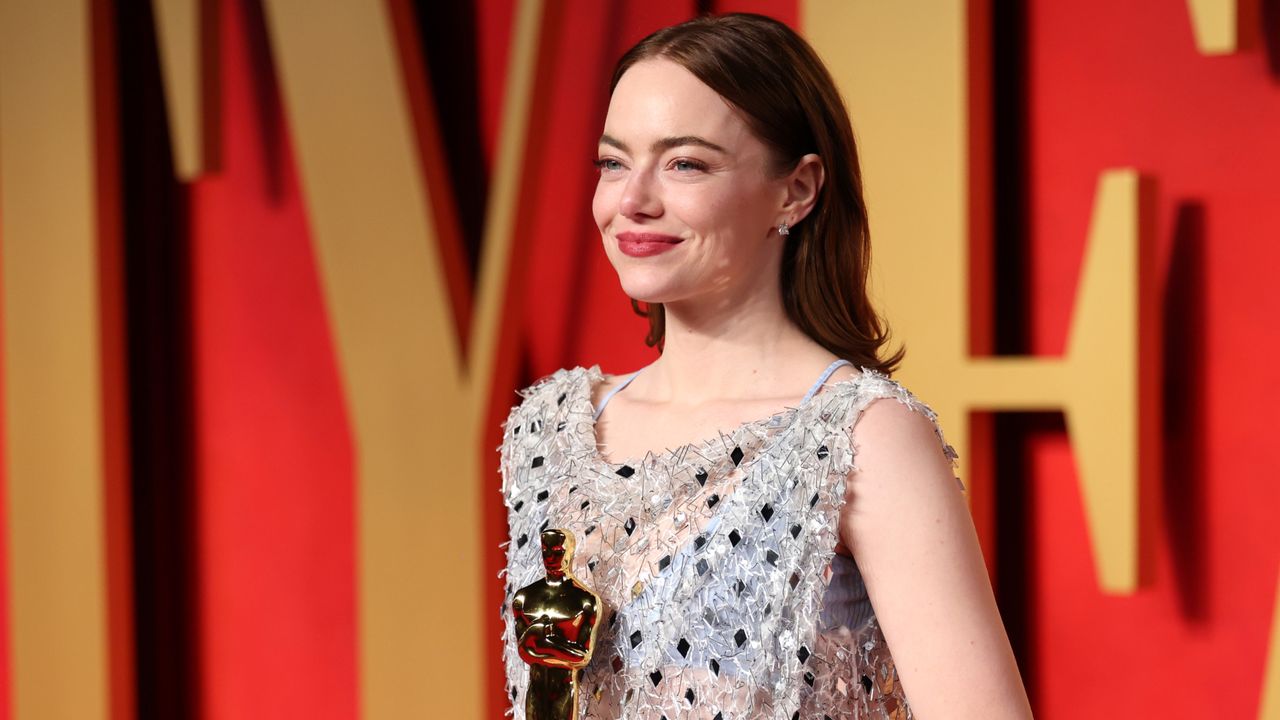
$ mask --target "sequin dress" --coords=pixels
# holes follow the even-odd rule
[[[618,463],[605,460],[597,449],[591,390],[605,379],[598,366],[560,370],[528,387],[504,424],[501,465],[510,536],[506,549],[503,654],[510,714],[523,719],[528,670],[517,653],[510,605],[514,591],[544,576],[538,534],[546,527],[566,527],[577,535],[574,573],[603,600],[592,661],[581,674],[580,718],[652,720],[686,718],[713,720],[812,718],[816,720],[907,719],[912,717],[886,643],[853,560],[834,552],[846,478],[854,463],[854,426],[862,411],[875,399],[892,398],[933,420],[939,441],[954,465],[956,454],[945,442],[933,412],[898,383],[865,367],[856,378],[822,384],[843,361],[836,361],[801,403],[708,440]]]

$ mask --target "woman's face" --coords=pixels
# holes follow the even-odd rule
[[[768,147],[752,133],[740,114],[719,95],[679,65],[663,58],[639,62],[624,73],[612,95],[598,152],[600,176],[593,202],[593,213],[607,253],[628,296],[646,302],[677,303],[685,301],[740,302],[744,294],[777,282],[783,241],[774,228],[786,218],[787,181],[772,174]]]

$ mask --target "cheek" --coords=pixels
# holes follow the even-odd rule
[[[616,213],[617,205],[616,192],[614,184],[598,181],[592,203],[592,213],[596,224],[602,233],[606,230]]]

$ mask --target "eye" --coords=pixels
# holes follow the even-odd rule
[[[689,158],[677,158],[670,163],[670,167],[678,172],[686,173],[687,172],[699,172],[707,170],[707,165],[700,161]]]
[[[615,158],[610,158],[606,157],[595,160],[593,164],[601,173],[608,173],[620,171],[624,168],[621,162]]]

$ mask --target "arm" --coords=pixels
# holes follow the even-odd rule
[[[915,716],[921,720],[1031,718],[1030,707],[992,592],[969,511],[929,418],[893,400],[873,401],[856,423],[856,467],[849,476],[839,530],[841,539],[853,552]]]
[[[527,625],[517,642],[525,662],[547,662],[551,665],[574,667],[580,666],[588,655],[589,649],[585,642],[573,641],[563,636],[556,623],[544,615]],[[580,623],[582,617],[580,613],[572,623]]]

